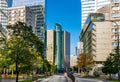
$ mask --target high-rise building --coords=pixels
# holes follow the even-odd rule
[[[110,9],[110,20],[116,20],[114,21],[119,20],[120,20],[120,0],[111,0]]]
[[[12,7],[21,6],[26,6],[30,8],[35,14],[35,33],[39,38],[39,39],[43,41],[44,46],[43,53],[45,59],[46,57],[46,49],[47,51],[46,46],[46,33],[45,32],[46,28],[45,21],[45,2],[47,1],[43,0],[13,0],[12,5]]]
[[[47,40],[46,44],[47,42],[47,48],[46,55],[47,53],[46,57],[47,61],[48,60],[50,64],[54,64],[55,60],[55,31],[53,30],[47,30],[47,36],[46,34]]]
[[[56,43],[55,47],[56,45],[55,50],[56,48],[55,52],[56,50],[55,55],[55,65],[57,66],[57,70],[62,70],[63,68],[63,62],[62,64],[63,60],[62,57],[63,59],[62,52],[62,28],[60,24],[56,24],[55,27],[56,34],[55,32],[56,36]]]
[[[12,7],[8,8],[8,24],[14,24],[18,21],[25,22],[28,26],[32,26],[33,31],[35,34],[35,14],[29,7],[23,6],[20,6],[16,7]]]
[[[46,30],[45,25],[45,0],[13,0],[12,7],[19,6],[26,6],[30,8],[31,10],[35,12],[35,33],[40,39],[44,41],[45,39],[45,28]]]
[[[77,56],[75,55],[70,55],[70,67],[75,67],[77,64]]]
[[[80,41],[83,42],[83,49],[84,53],[88,53],[92,54],[95,62],[98,67],[102,65],[103,62],[106,61],[107,58],[110,53],[112,53],[112,51],[115,47],[116,46],[116,42],[114,42],[116,38],[115,33],[115,28],[112,28],[112,23],[108,21],[105,21],[104,19],[104,15],[101,13],[91,13],[88,17],[82,29],[80,36]]]
[[[48,61],[52,64],[56,65],[58,71],[63,70],[63,68],[66,69],[70,67],[70,33],[66,31],[62,31],[62,29],[61,25],[57,24],[56,23],[55,30],[47,30],[47,42],[46,40],[47,46],[46,57]]]
[[[82,9],[81,8],[82,12],[82,26],[83,26],[87,18],[87,17],[90,13],[94,13],[95,12],[100,8],[110,3],[110,0],[81,0],[82,5],[81,3]]]
[[[64,60],[63,58],[63,63],[64,69],[70,68],[70,33],[66,31],[63,31],[62,34],[62,48],[63,46],[62,52],[64,53],[62,53]]]
[[[12,6],[29,6],[42,5],[44,6],[45,4],[45,0],[13,0]]]
[[[3,25],[1,26],[5,28],[7,25],[7,10],[8,4],[7,0],[0,0],[0,24]],[[1,27],[0,26],[0,28],[1,28]]]

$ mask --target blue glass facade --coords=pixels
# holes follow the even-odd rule
[[[61,25],[57,24],[56,24],[55,28],[56,34],[56,49],[55,60],[55,64],[57,67],[57,71],[62,70],[63,70],[63,61],[62,57],[63,59],[62,54],[62,29]]]

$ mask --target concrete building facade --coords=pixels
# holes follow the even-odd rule
[[[110,4],[99,9],[98,10],[97,12],[99,13],[103,13],[105,16],[105,20],[112,22],[111,23],[111,35],[112,33],[111,37],[112,41],[111,39],[112,45],[112,52],[114,52],[114,50],[117,46],[117,40],[118,36],[115,34],[119,34],[117,33],[120,32],[120,27],[119,29],[120,23],[120,0],[109,0],[112,2]]]
[[[28,26],[32,26],[33,31],[35,34],[35,13],[28,7],[24,6],[21,6],[17,7],[12,7],[8,8],[8,24],[14,24],[18,21],[25,22]]]
[[[70,67],[73,67],[77,65],[77,56],[75,55],[70,55]]]
[[[83,42],[78,42],[77,47],[77,55],[82,54],[84,52],[83,49]]]
[[[114,33],[112,31],[112,25],[111,25],[112,23],[108,21],[105,21],[104,19],[104,15],[101,13],[91,13],[88,17],[85,24],[84,25],[80,35],[80,41],[83,42],[83,47],[84,53],[88,53],[92,54],[95,61],[98,66],[102,64],[105,60],[106,62],[106,59],[108,56],[112,51],[113,47],[112,43],[112,39],[111,38],[113,34],[114,36]]]
[[[46,58],[48,60],[50,64],[54,64],[55,60],[55,31],[53,30],[47,30],[47,36],[46,34],[47,38],[47,48],[46,55],[47,53]]]
[[[13,0],[12,7],[21,6],[26,6],[30,8],[35,14],[35,33],[44,43],[45,39],[45,29],[46,31],[45,22],[45,0]]]

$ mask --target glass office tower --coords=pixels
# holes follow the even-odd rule
[[[63,70],[63,61],[62,57],[63,59],[62,54],[62,28],[60,24],[56,24],[55,27],[56,35],[56,39],[55,52],[56,50],[55,55],[55,64],[57,68],[57,70],[58,72]]]

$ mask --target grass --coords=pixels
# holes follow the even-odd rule
[[[25,79],[27,80],[19,81],[20,82],[32,82],[32,80],[30,79]]]
[[[112,82],[118,82],[118,80],[114,79],[108,81]]]

